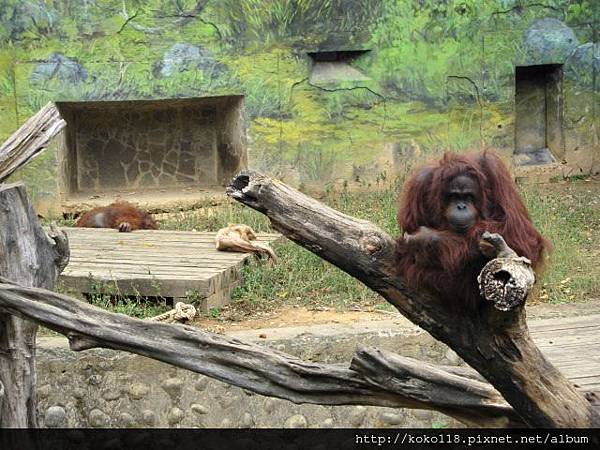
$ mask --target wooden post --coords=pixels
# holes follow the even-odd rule
[[[20,184],[0,184],[0,275],[20,285],[53,289],[60,271],[65,266],[68,259],[68,244],[64,234],[58,233],[52,238],[44,232],[28,199],[24,185]],[[9,314],[0,313],[0,383],[3,387],[3,395],[0,404],[0,427],[37,427],[37,410],[35,390],[36,377],[35,362],[35,341],[37,328],[36,324]]]

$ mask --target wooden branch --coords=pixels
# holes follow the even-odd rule
[[[468,368],[436,365],[381,350],[359,346],[353,359],[350,368],[360,373],[373,384],[391,392],[400,394],[422,402],[429,407],[453,417],[468,425],[481,426],[480,410],[485,409],[486,427],[523,427],[524,423],[509,404],[504,400],[500,393],[484,380],[477,379],[477,373]]]
[[[508,424],[523,426],[517,415],[492,387],[465,368],[436,366],[365,347],[359,349],[349,369],[337,364],[323,364],[305,361],[268,348],[183,325],[174,325],[131,318],[125,315],[111,313],[81,301],[43,289],[21,287],[0,278],[0,311],[35,321],[68,337],[73,350],[103,347],[127,351],[175,365],[260,394],[282,398],[298,403],[309,403],[333,405],[354,404],[395,407],[436,409],[469,424],[486,427]],[[453,406],[450,399],[455,392],[458,396]],[[390,383],[386,383],[385,377],[390,377]]]
[[[54,247],[39,223],[36,215],[29,202],[24,186],[20,184],[0,185],[0,275],[19,284],[27,286],[39,286],[52,289],[58,276],[58,267],[51,263],[59,259]],[[35,393],[35,336],[38,325],[9,314],[0,314],[0,381],[4,388],[4,395],[0,407],[0,427],[35,427],[37,423],[37,409]]]
[[[66,126],[66,122],[62,119],[56,105],[52,103],[49,103],[37,113],[29,119],[11,136],[0,147],[0,182],[4,181],[19,168],[26,164],[33,158],[41,152],[46,149],[51,139]]]
[[[347,272],[381,295],[410,320],[450,347],[499,391],[528,425],[540,427],[581,427],[600,426],[600,418],[585,398],[543,355],[532,341],[527,328],[524,309],[520,307],[509,311],[497,311],[489,301],[468,310],[454,310],[441,303],[440,299],[409,289],[394,270],[394,240],[383,231],[366,221],[356,219],[338,212],[278,181],[255,172],[243,171],[233,179],[227,190],[229,196],[267,215],[275,229],[294,241]]]

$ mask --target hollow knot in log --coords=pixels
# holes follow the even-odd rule
[[[501,311],[509,311],[522,304],[523,304],[529,292],[535,281],[535,275],[531,268],[531,263],[527,258],[521,257],[511,257],[509,258],[497,258],[490,261],[485,265],[477,279],[478,281],[481,295],[487,300],[493,303],[495,308]]]
[[[370,255],[376,254],[378,252],[383,248],[383,243],[379,236],[372,234],[367,234],[369,235],[362,236],[359,241],[360,247],[363,251],[365,251]]]

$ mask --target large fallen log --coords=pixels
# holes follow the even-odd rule
[[[54,103],[49,103],[30,118],[0,146],[0,182],[3,182],[18,169],[29,162],[34,157],[47,148],[50,140],[63,129],[66,125]]]
[[[445,306],[435,297],[410,290],[394,271],[394,240],[379,228],[366,221],[353,218],[332,209],[280,182],[255,172],[245,171],[234,178],[227,190],[229,196],[268,216],[274,228],[302,246],[347,272],[381,295],[406,317],[449,346],[498,390],[529,426],[546,427],[583,427],[600,426],[600,417],[583,395],[546,359],[531,339],[526,323],[523,302],[504,312],[495,308],[493,302],[487,302],[469,311],[453,311]]]

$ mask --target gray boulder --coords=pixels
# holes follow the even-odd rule
[[[579,42],[573,30],[561,21],[551,18],[546,18],[535,21],[525,33],[525,45],[528,56],[534,60],[531,62],[562,63],[572,52],[579,44]]]
[[[88,74],[85,68],[74,59],[66,56],[63,53],[57,52],[51,55],[46,61],[39,64],[34,68],[30,79],[35,82],[43,82],[55,79],[65,82],[72,83],[80,83],[84,81],[88,78]]]
[[[575,79],[579,85],[591,87],[593,85],[594,73],[600,74],[600,44],[596,43],[587,43],[577,47],[569,58],[565,66],[569,77]]]
[[[179,72],[183,72],[198,69],[203,71],[214,79],[227,70],[225,65],[215,59],[213,53],[209,50],[203,47],[191,45],[186,43],[177,43],[172,46],[164,55],[161,61],[159,61],[155,67],[155,76],[166,77],[171,76]]]

